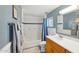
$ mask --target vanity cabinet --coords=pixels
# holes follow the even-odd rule
[[[46,38],[46,43],[45,52],[48,53],[68,53],[70,51],[67,51],[67,50],[56,43],[48,38]]]

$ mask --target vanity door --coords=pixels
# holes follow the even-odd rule
[[[57,44],[51,40],[47,38],[46,41],[46,53],[65,53],[65,49]]]

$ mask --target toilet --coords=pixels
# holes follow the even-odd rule
[[[40,51],[41,53],[45,53],[45,49],[46,41],[42,41],[41,43],[40,41]]]

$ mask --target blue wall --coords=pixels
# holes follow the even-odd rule
[[[76,18],[79,17],[79,14],[76,14],[77,10],[76,12],[74,12],[64,15],[64,29],[76,29],[76,25],[74,21],[75,21]]]
[[[10,5],[0,5],[0,48],[4,47],[9,41],[9,30],[8,23],[12,22],[16,23],[16,22],[21,20],[21,12],[22,14],[21,7],[20,6],[16,6],[16,7],[18,14],[18,20],[14,20],[14,18],[12,18],[12,6]]]
[[[73,13],[75,12],[64,15],[64,21],[63,19],[64,23],[63,22],[64,27],[62,28],[67,29],[75,29],[75,22],[74,24],[75,17],[75,13]]]
[[[76,16],[75,12],[74,12],[64,15],[64,18],[63,23],[64,21],[63,28],[66,29],[75,29],[75,25],[76,26],[74,22],[74,20],[75,20],[77,16],[79,16],[79,15],[77,15]],[[48,18],[53,16],[54,18],[54,27],[56,27],[57,21],[57,16],[59,15],[59,11],[69,6],[70,5],[63,5],[57,8],[53,11],[48,14]]]

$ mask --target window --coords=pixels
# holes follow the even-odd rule
[[[47,27],[53,27],[54,26],[53,23],[53,17],[51,17],[47,19]]]

